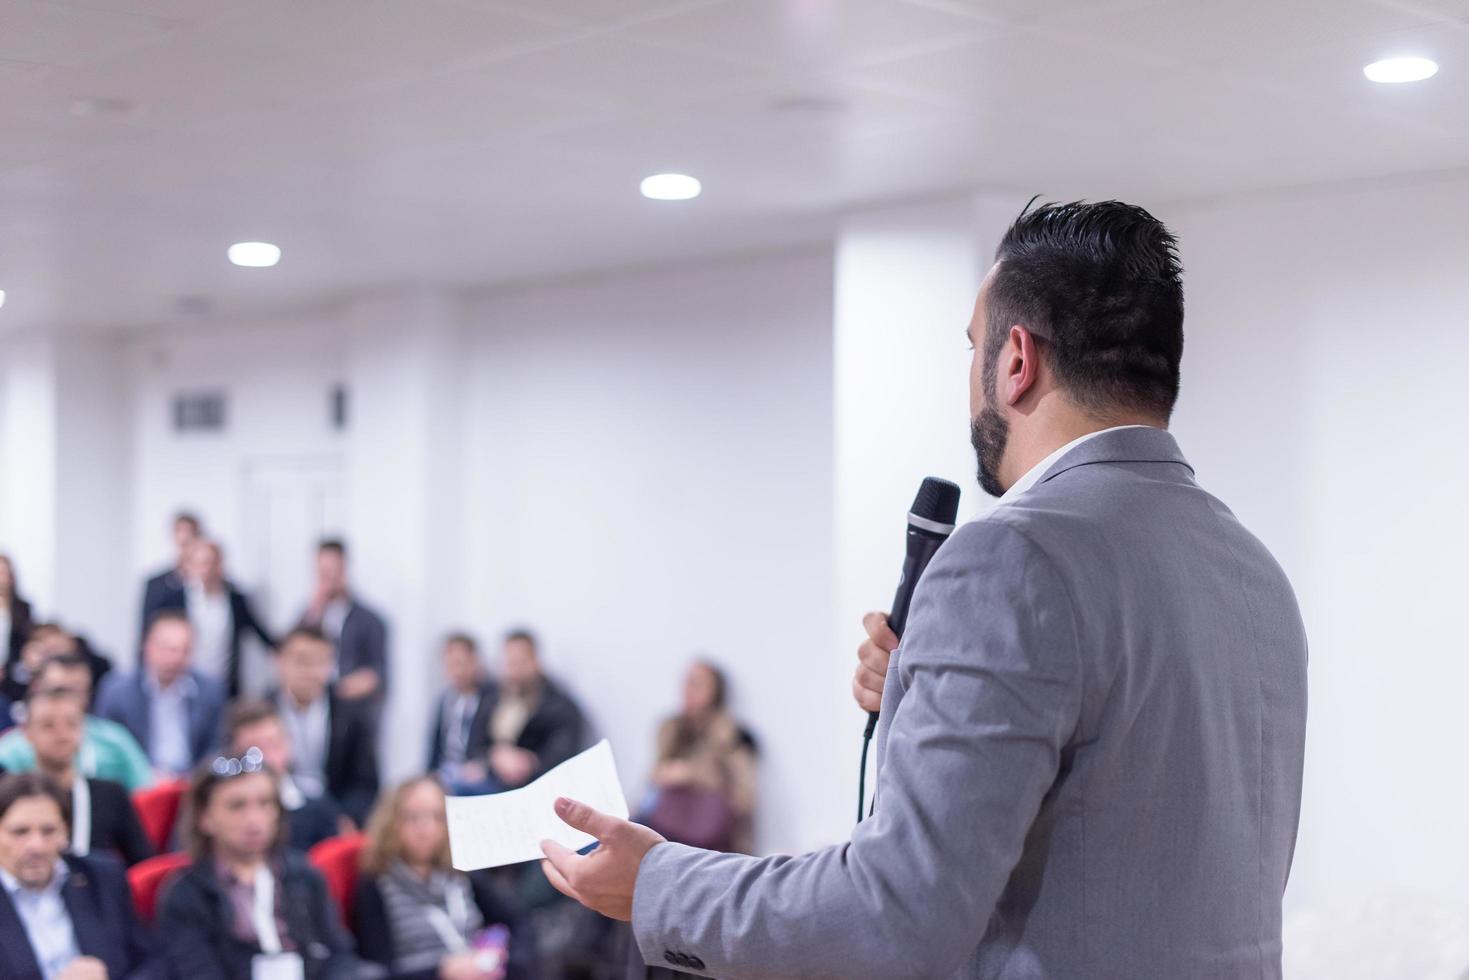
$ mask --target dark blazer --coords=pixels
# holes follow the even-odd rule
[[[189,867],[164,891],[159,917],[159,929],[168,963],[174,976],[191,980],[250,980],[252,957],[260,953],[258,944],[242,942],[231,933],[232,909],[211,861],[206,861]],[[289,938],[303,958],[307,980],[352,980],[358,968],[352,941],[341,925],[339,914],[331,901],[321,875],[302,856],[288,852],[282,855],[278,883],[285,926],[283,938]]]
[[[288,846],[294,850],[304,853],[316,844],[336,835],[339,829],[338,819],[342,812],[334,799],[329,796],[306,798],[301,807],[295,810],[287,810],[284,814],[288,824]]]
[[[437,700],[433,717],[433,725],[430,735],[427,772],[434,774],[444,762],[446,749],[445,713],[449,700],[457,694],[452,690],[445,690]],[[466,756],[471,757],[470,747],[474,742],[473,730],[484,700],[495,693],[495,684],[486,681],[480,687],[474,709],[471,713],[470,736],[466,743]]]
[[[154,855],[154,850],[143,830],[127,789],[115,781],[88,778],[87,783],[91,798],[91,822],[90,847],[92,854],[106,853],[118,857],[129,867]]]
[[[177,605],[169,605],[170,598],[183,588],[183,579],[177,567],[170,567],[148,578],[145,584],[140,623],[140,641],[146,638],[148,627],[154,615],[163,609],[182,608]]]
[[[516,742],[517,747],[533,752],[539,759],[533,778],[576,754],[583,746],[585,731],[584,717],[578,705],[552,680],[544,677],[542,691],[537,706]],[[468,752],[469,758],[484,758],[491,748],[490,723],[499,699],[499,689],[495,688],[482,699],[471,729]]]
[[[152,699],[144,683],[145,674],[141,670],[131,674],[110,676],[97,696],[95,712],[98,716],[114,721],[125,726],[147,753],[150,749],[150,723]],[[190,670],[196,691],[186,702],[189,722],[188,742],[193,762],[197,763],[218,745],[225,696],[222,682]]]
[[[18,660],[20,651],[27,639],[34,621],[31,604],[17,595],[12,599],[10,612],[11,622],[8,636],[0,637],[0,643],[4,643],[5,660],[7,664]]]
[[[231,583],[226,581],[224,587],[227,592],[230,610],[230,631],[229,648],[223,681],[227,696],[232,699],[238,697],[240,689],[241,650],[246,633],[253,633],[266,646],[273,650],[278,644],[256,615],[247,596]],[[183,582],[179,580],[160,600],[159,609],[171,609],[187,613],[188,590]]]
[[[365,875],[359,879],[352,904],[352,928],[358,943],[358,955],[364,960],[379,964],[388,971],[389,980],[437,980],[437,968],[407,973],[392,970],[396,954],[391,925],[384,900],[375,877]],[[512,902],[498,893],[490,876],[483,873],[471,873],[470,878],[475,902],[487,925],[504,924],[510,931],[506,980],[530,980],[537,976],[534,938],[529,917],[518,915]]]
[[[379,769],[377,751],[377,725],[368,703],[341,698],[333,689],[328,689],[328,740],[326,758],[323,765],[326,791],[345,813],[361,826],[365,825],[379,788]],[[269,697],[272,702],[280,705],[283,695],[278,691],[272,691]]]
[[[385,687],[387,677],[387,629],[385,621],[374,611],[353,598],[350,603],[337,643],[337,661],[339,674],[346,674],[363,667],[376,670]]]
[[[71,919],[79,953],[104,961],[111,980],[164,980],[167,971],[151,934],[142,926],[133,909],[124,871],[115,860],[102,856],[91,857],[63,856],[69,875],[62,887],[62,897]],[[0,889],[0,971],[9,980],[44,980],[23,924],[7,891]]]

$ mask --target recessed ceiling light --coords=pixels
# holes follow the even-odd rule
[[[281,249],[274,244],[263,242],[240,242],[230,246],[228,250],[228,258],[235,265],[245,267],[271,267],[277,264],[281,256]]]
[[[692,199],[699,196],[702,190],[700,181],[691,176],[673,173],[651,175],[641,181],[640,189],[643,196],[656,200],[678,201]]]
[[[1367,65],[1363,70],[1367,79],[1380,83],[1400,83],[1424,80],[1436,74],[1439,66],[1432,60],[1421,57],[1396,57],[1377,61]]]
[[[0,308],[3,308],[5,300],[6,295],[4,290],[0,290]]]

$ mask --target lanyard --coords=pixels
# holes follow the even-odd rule
[[[85,777],[78,771],[74,777],[72,791],[72,829],[71,852],[79,856],[89,855],[91,834],[92,812],[89,786]]]
[[[274,877],[267,865],[263,863],[256,868],[251,918],[262,953],[272,955],[280,953],[283,949],[279,934],[274,909],[275,882]]]
[[[448,908],[447,913],[436,905],[430,905],[427,909],[428,920],[450,953],[461,953],[468,950],[468,944],[463,933],[467,931],[468,915],[467,904],[459,881],[451,879],[446,887],[445,897]]]

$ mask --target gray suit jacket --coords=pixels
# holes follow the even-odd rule
[[[888,669],[878,738],[876,811],[845,844],[798,857],[751,858],[660,843],[642,861],[632,924],[645,961],[721,977],[992,978],[999,980],[1153,980],[1280,977],[1281,904],[1294,846],[1300,798],[1306,705],[1306,638],[1290,584],[1273,558],[1221,503],[1200,488],[1170,433],[1134,427],[1098,435],[1060,457],[1036,486],[957,531],[936,556],[917,588],[907,632]]]

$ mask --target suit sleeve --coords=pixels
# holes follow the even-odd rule
[[[277,641],[261,623],[253,608],[249,599],[245,594],[236,592],[236,606],[237,628],[242,632],[247,630],[254,633],[261,643],[273,650],[278,646]]]
[[[323,966],[320,980],[355,980],[358,972],[358,960],[355,954],[353,939],[344,927],[340,913],[332,899],[321,876],[313,871],[311,886],[313,900],[311,913],[314,918],[318,934],[331,953]]]
[[[193,980],[227,980],[216,954],[214,933],[219,927],[208,904],[197,900],[196,890],[185,880],[179,880],[174,887],[165,890],[159,916],[159,931],[163,939],[166,960],[173,976]]]
[[[358,944],[358,953],[361,958],[391,969],[394,953],[388,918],[381,892],[373,878],[364,875],[358,882],[353,901],[352,925]]]
[[[350,709],[354,715],[353,736],[350,742],[352,749],[346,762],[348,773],[340,803],[343,809],[360,826],[364,826],[379,789],[379,772],[374,728],[366,711],[359,706],[353,704]],[[345,706],[351,702],[341,702]]]
[[[154,848],[143,830],[135,808],[124,789],[116,801],[118,825],[118,848],[126,865],[130,867],[154,855]]]
[[[658,965],[669,951],[699,958],[709,974],[732,979],[775,975],[880,980],[950,976],[977,947],[1047,791],[1057,778],[1061,753],[1076,728],[1081,702],[1081,673],[1071,600],[1048,558],[1020,532],[992,519],[965,526],[941,549],[918,586],[908,629],[888,675],[885,702],[886,745],[875,816],[859,825],[849,843],[798,857],[755,858],[707,852],[672,843],[656,845],[642,861],[635,892],[633,926],[644,961]]]

